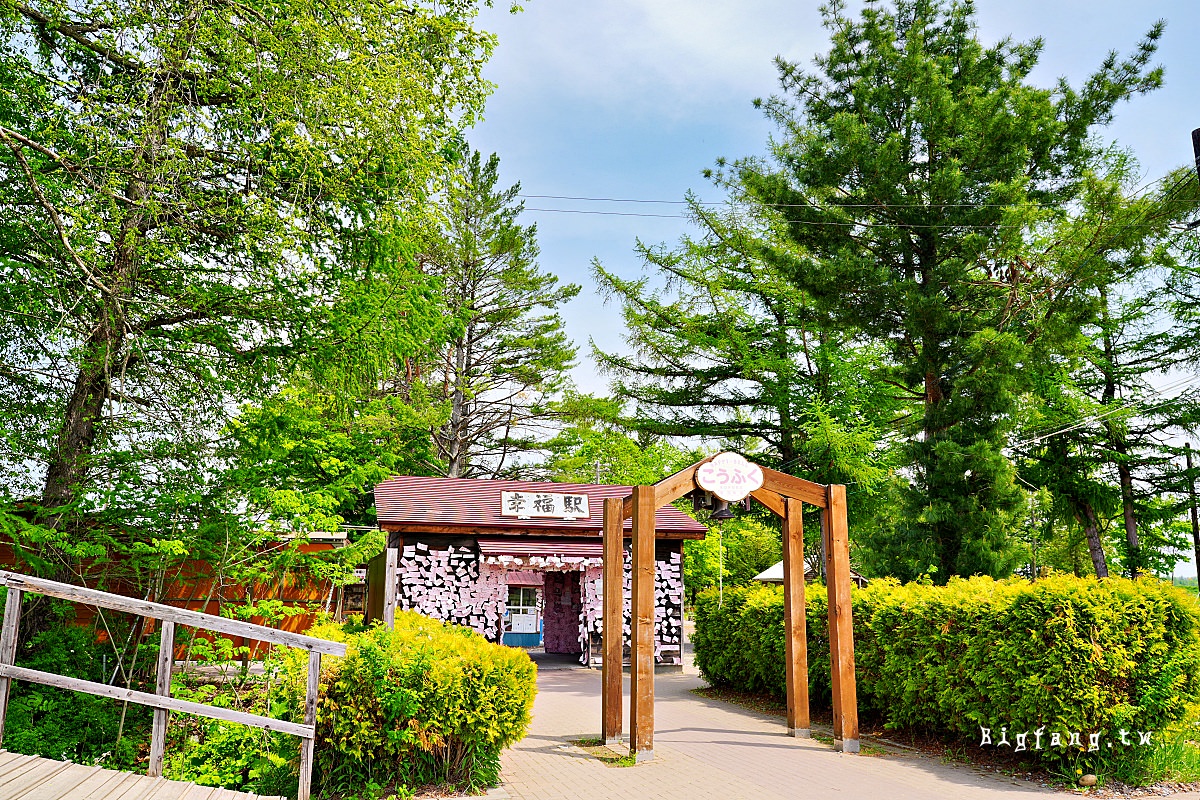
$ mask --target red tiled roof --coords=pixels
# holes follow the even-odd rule
[[[564,483],[399,476],[382,481],[374,490],[378,522],[383,527],[421,526],[432,525],[464,528],[517,529],[523,531],[544,530],[549,534],[598,534],[603,526],[603,498],[626,497],[632,492],[628,486],[562,484]],[[501,492],[545,492],[588,495],[589,517],[572,520],[545,518],[520,519],[501,514]],[[707,530],[705,526],[668,504],[656,512],[656,531],[661,534],[703,535]],[[625,530],[631,529],[631,520],[625,519]]]

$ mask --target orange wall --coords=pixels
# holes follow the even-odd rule
[[[224,608],[243,604],[248,600],[281,600],[286,607],[304,607],[305,611],[272,623],[261,617],[252,617],[247,621],[295,632],[304,632],[315,622],[317,610],[324,610],[327,604],[331,612],[336,611],[338,596],[336,592],[331,596],[332,583],[325,581],[312,581],[307,577],[285,572],[275,582],[258,582],[251,586],[233,583],[214,586],[216,578],[212,566],[205,561],[189,560],[178,567],[173,578],[168,579],[161,598],[150,598],[164,604],[219,615]],[[76,623],[96,628],[98,636],[103,640],[106,632],[93,607],[76,603]],[[9,542],[0,541],[0,568],[21,571]],[[254,657],[267,646],[255,640],[232,637],[234,647],[249,646]],[[307,553],[319,552],[333,549],[331,544],[323,542],[301,544],[301,551]],[[137,593],[133,586],[107,586],[105,591],[132,596]],[[142,635],[147,635],[154,630],[154,620],[147,620]],[[175,655],[180,658],[186,657],[186,648],[180,647]]]

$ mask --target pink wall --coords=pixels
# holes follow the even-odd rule
[[[543,643],[546,653],[581,653],[580,626],[582,607],[580,572],[546,572],[545,576],[543,621],[544,631]]]

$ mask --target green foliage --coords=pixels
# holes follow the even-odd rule
[[[523,651],[492,644],[470,630],[443,624],[412,612],[398,612],[393,632],[379,626],[365,630],[326,624],[309,630],[311,635],[348,642],[349,648],[346,658],[325,658],[323,664],[317,720],[317,760],[313,785],[322,792],[352,793],[371,783],[380,787],[450,784],[462,790],[477,791],[498,782],[501,751],[526,734],[536,687],[536,667]],[[304,653],[289,651],[283,655],[281,702],[295,714],[302,708],[308,661]]]
[[[131,704],[123,715],[121,705],[109,699],[19,681],[12,684],[5,725],[4,747],[9,751],[86,764],[101,763],[114,768],[130,768],[139,760],[139,751],[148,743],[151,710]],[[92,630],[74,625],[61,624],[33,636],[18,652],[16,662],[19,666],[99,682],[109,682],[113,673],[102,674],[105,663],[111,670],[115,661],[111,644],[97,641]],[[153,650],[141,654],[142,669],[132,674],[132,689],[149,690],[145,667],[153,664]]]
[[[1161,732],[1182,719],[1200,696],[1200,622],[1194,598],[1158,580],[1094,579],[1057,576],[1031,583],[1018,580],[998,582],[988,578],[954,579],[942,587],[881,580],[854,592],[855,652],[860,708],[879,715],[888,727],[914,727],[978,743],[981,727],[1019,731],[1099,732],[1115,742],[1120,730]],[[782,590],[774,586],[726,590],[722,606],[710,591],[697,604],[695,641],[697,666],[710,682],[752,692],[785,693]],[[810,586],[806,595],[811,696],[816,703],[830,702],[826,600],[820,586]],[[1103,769],[1119,764],[1129,766],[1150,755],[1150,748],[1115,748],[1097,754],[1047,750],[1027,755]]]
[[[433,431],[438,455],[449,477],[496,476],[515,465],[509,462],[518,453],[537,449],[552,411],[550,404],[569,383],[567,372],[575,363],[576,349],[566,336],[558,307],[579,293],[577,284],[559,284],[556,276],[539,269],[536,226],[522,226],[517,219],[523,210],[519,185],[499,188],[499,157],[472,152],[459,163],[438,208],[437,218],[426,238],[421,260],[423,270],[441,281],[443,304],[462,327],[403,381],[447,407],[448,418]]]
[[[373,4],[281,0],[239,10],[178,2],[37,0],[0,6],[0,346],[0,389],[9,399],[0,410],[0,507],[37,525],[20,530],[21,557],[40,573],[64,579],[82,558],[126,556],[128,584],[143,590],[180,558],[156,546],[220,560],[244,543],[243,498],[224,487],[216,443],[232,411],[285,385],[299,365],[327,391],[393,379],[393,368],[454,329],[431,280],[416,264],[414,240],[431,193],[442,185],[462,129],[475,119],[491,86],[480,75],[495,39],[471,27],[478,8],[472,0]],[[329,516],[341,510],[344,486],[331,489],[337,499],[296,497],[293,511]],[[36,528],[60,531],[63,543]]]
[[[717,586],[719,576],[726,587],[747,584],[757,575],[782,559],[781,531],[749,516],[739,516],[732,520],[720,523],[710,523],[710,529],[705,539],[684,541],[684,584],[687,590],[689,601],[693,601],[703,590]]]
[[[702,458],[700,451],[681,449],[662,437],[643,434],[635,437],[619,426],[590,415],[598,413],[611,417],[619,413],[619,403],[571,394],[559,407],[579,419],[543,445],[548,454],[544,467],[552,481],[574,483],[595,483],[599,472],[599,483],[623,485],[651,485]]]
[[[278,522],[287,522],[292,529],[332,531],[342,524],[367,525],[375,523],[371,488],[377,483],[395,474],[429,474],[435,458],[428,430],[443,419],[434,409],[421,409],[394,396],[364,398],[352,408],[341,408],[335,396],[320,393],[314,387],[290,388],[256,406],[247,407],[230,426],[235,465],[227,477],[235,491]]]
[[[190,734],[190,738],[182,739],[173,736],[173,745],[167,749],[163,775],[172,780],[190,781],[197,784],[273,796],[295,796],[297,783],[294,760],[299,757],[296,737],[266,733],[259,729],[239,724],[199,719],[175,720],[176,728],[183,726]]]

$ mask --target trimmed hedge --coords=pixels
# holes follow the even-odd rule
[[[369,784],[384,788],[414,787],[448,784],[471,793],[498,782],[501,751],[526,734],[536,689],[536,667],[523,651],[490,643],[472,630],[442,623],[413,612],[397,612],[394,631],[376,627],[360,631],[332,624],[315,626],[307,634],[348,643],[346,658],[323,658],[317,719],[317,741],[313,788],[319,794],[356,794]],[[283,692],[287,708],[302,710],[307,670],[307,654],[290,649],[284,657]]]
[[[1117,741],[1120,730],[1160,732],[1183,717],[1200,696],[1200,644],[1196,599],[1159,580],[1091,579],[1057,576],[1031,583],[1022,580],[954,579],[945,587],[880,580],[852,593],[859,709],[879,715],[888,728],[916,727],[980,743],[980,727],[1014,732],[1032,731],[1102,733],[1106,741]],[[696,608],[695,661],[708,682],[748,691],[785,695],[782,587],[726,588],[722,606],[714,592],[702,594]],[[811,698],[814,705],[830,704],[827,609],[824,586],[809,586],[806,595]],[[1100,759],[1133,757],[1138,748],[1115,748],[1099,754]],[[1040,755],[1060,759],[1065,750],[1042,749]]]

